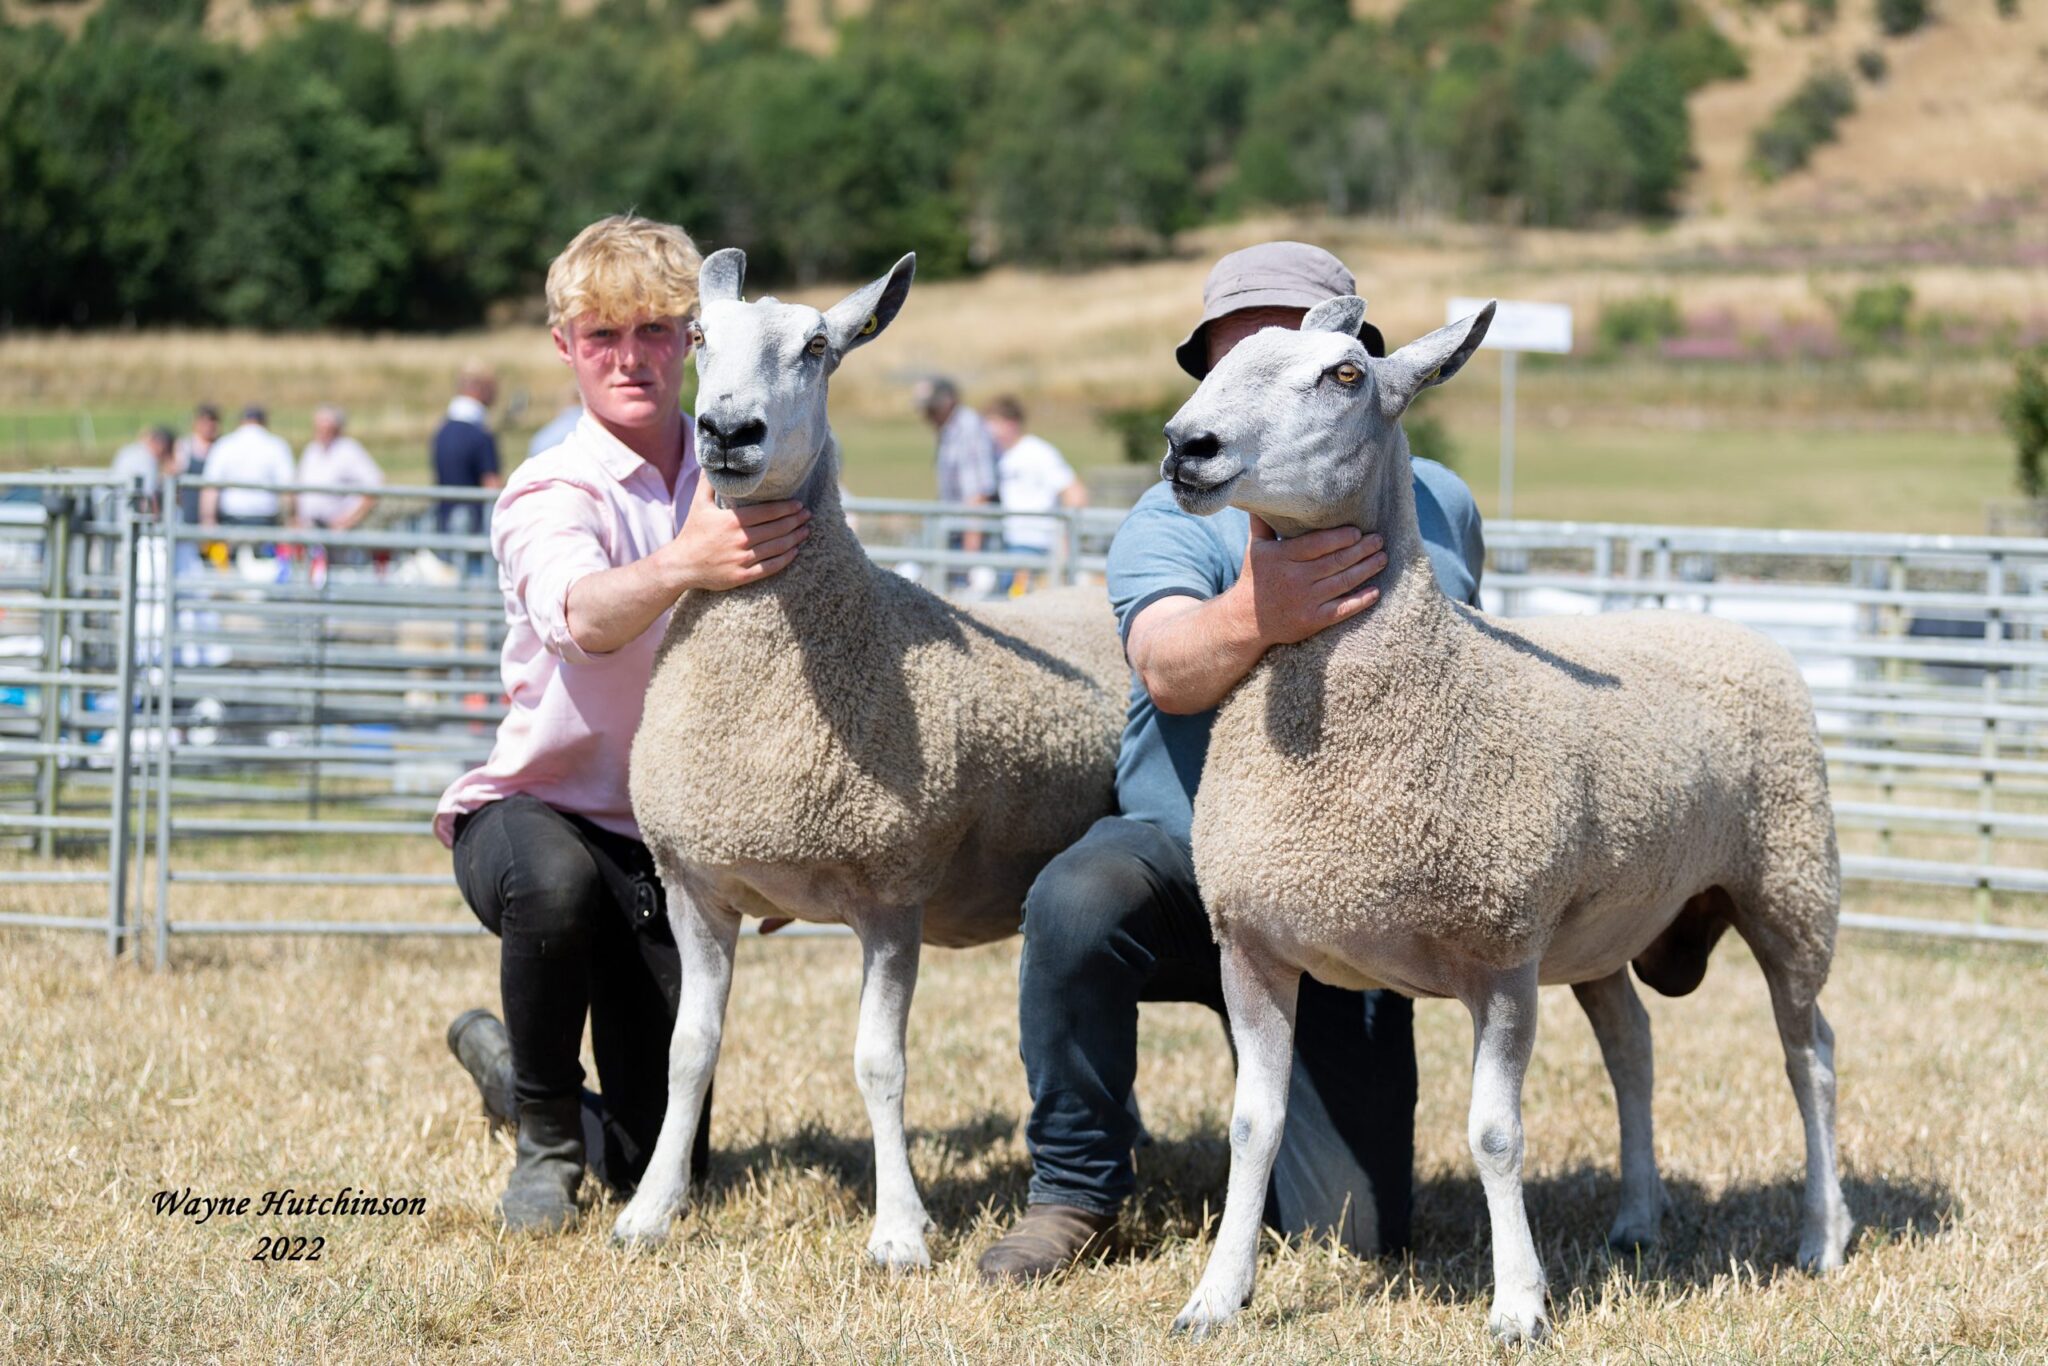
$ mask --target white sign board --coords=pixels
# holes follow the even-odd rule
[[[1485,350],[1569,354],[1572,349],[1572,311],[1568,305],[1522,301],[1500,300],[1490,328],[1480,347]],[[1457,297],[1448,302],[1445,323],[1455,323],[1478,312],[1486,302],[1485,298]]]

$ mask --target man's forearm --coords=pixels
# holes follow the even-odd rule
[[[579,647],[592,654],[608,653],[626,645],[646,631],[673,604],[689,584],[670,565],[670,557],[658,553],[624,566],[589,574],[573,583],[565,603],[568,631]]]
[[[1157,708],[1169,714],[1194,714],[1214,709],[1260,660],[1269,644],[1258,632],[1256,617],[1235,587],[1213,599],[1163,598],[1144,609],[1133,624],[1127,654]]]

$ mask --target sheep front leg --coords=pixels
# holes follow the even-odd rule
[[[1573,989],[1594,1030],[1615,1091],[1619,1116],[1622,1204],[1608,1235],[1609,1245],[1617,1250],[1652,1244],[1657,1240],[1667,1200],[1655,1161],[1652,1118],[1653,1054],[1649,1019],[1623,968],[1603,979],[1574,985]]]
[[[932,1226],[918,1193],[908,1157],[904,1121],[906,1027],[917,977],[921,944],[922,908],[880,911],[853,923],[863,951],[863,980],[855,1054],[856,1077],[871,1121],[876,1163],[876,1219],[866,1251],[875,1263],[898,1273],[931,1266],[924,1233]]]
[[[1232,1156],[1222,1219],[1207,1268],[1191,1298],[1173,1322],[1173,1331],[1191,1333],[1197,1340],[1227,1321],[1248,1303],[1254,1287],[1258,1246],[1265,1198],[1284,1127],[1292,1066],[1300,971],[1235,940],[1222,945],[1221,981],[1239,1068],[1229,1137]]]
[[[613,1240],[630,1248],[651,1248],[666,1239],[673,1219],[685,1206],[690,1178],[689,1161],[706,1091],[715,1072],[731,983],[740,916],[692,892],[684,882],[663,870],[671,926],[679,949],[681,973],[677,1016],[670,1043],[668,1096],[663,1121],[648,1166],[633,1198],[615,1222]]]
[[[1508,1343],[1538,1341],[1547,1334],[1546,1283],[1528,1223],[1522,1185],[1524,1143],[1521,1110],[1522,1086],[1535,1039],[1537,1019],[1537,967],[1535,963],[1481,978],[1465,1000],[1475,1024],[1475,1051],[1468,1142],[1479,1169],[1489,1211],[1494,1255],[1495,1295],[1488,1321],[1495,1338]]]

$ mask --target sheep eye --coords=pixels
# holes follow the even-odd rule
[[[1339,365],[1332,372],[1333,376],[1342,384],[1347,386],[1354,385],[1358,382],[1362,375],[1361,369],[1355,365],[1347,362]]]
[[[688,336],[692,346],[701,348],[705,343],[704,333],[697,323],[693,322],[689,325]]]
[[[819,334],[811,339],[807,347],[809,354],[813,356],[823,356],[828,348],[828,340],[825,335]]]

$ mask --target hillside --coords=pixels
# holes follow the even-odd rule
[[[1970,202],[2038,195],[2048,180],[2048,2],[2020,0],[2015,16],[2001,17],[1993,0],[1936,0],[1928,26],[1898,38],[1880,35],[1875,0],[1843,0],[1836,20],[1818,32],[1804,32],[1802,5],[1757,6],[1742,0],[1717,0],[1705,5],[1722,31],[1745,53],[1748,77],[1709,85],[1690,99],[1698,166],[1687,187],[1687,211],[1703,215],[1766,215],[1911,202],[1915,196],[1943,196]],[[1808,169],[1764,186],[1747,169],[1752,134],[1813,69],[1827,65],[1853,73],[1857,54],[1866,49],[1882,53],[1888,70],[1881,83],[1856,79],[1857,108],[1841,123],[1839,141],[1819,147]]]
[[[1840,0],[1833,21],[1812,25],[1806,0],[1701,0],[1701,7],[1745,56],[1747,76],[1707,84],[1689,99],[1697,164],[1681,200],[1688,216],[1745,218],[1901,204],[1923,195],[1975,201],[2034,196],[2048,186],[2048,0],[2020,0],[2008,17],[1994,0],[1933,0],[1927,26],[1901,37],[1883,37],[1876,18],[1877,0]],[[369,28],[402,36],[420,29],[492,22],[506,11],[509,0],[210,0],[207,27],[214,36],[246,43],[292,26],[307,16],[351,16]],[[1766,185],[1749,170],[1752,137],[1811,71],[1830,67],[1853,73],[1859,52],[1882,52],[1888,71],[1880,82],[1855,79],[1857,107],[1840,125],[1838,141],[1820,146],[1808,168]],[[831,49],[836,21],[868,12],[874,0],[784,0],[785,30],[790,45],[815,53]],[[47,19],[72,32],[103,0],[0,0],[0,16],[15,24]],[[756,0],[684,5],[698,32],[710,38],[759,16]],[[1353,14],[1389,21],[1402,8],[1401,0],[1349,0]],[[558,0],[567,13],[587,12],[598,0]]]

